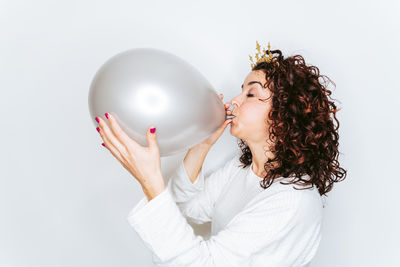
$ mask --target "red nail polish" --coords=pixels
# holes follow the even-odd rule
[[[102,144],[105,148],[105,144],[103,143]]]
[[[100,128],[98,127],[96,127],[97,131],[100,132]]]
[[[156,128],[151,128],[150,131],[152,133],[154,133],[156,130]]]
[[[97,117],[95,119],[99,124],[99,118]]]
[[[106,118],[109,119],[109,117],[108,113],[105,113]]]

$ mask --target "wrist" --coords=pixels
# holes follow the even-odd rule
[[[142,189],[145,195],[148,200],[149,201],[150,201],[157,196],[163,192],[166,188],[164,183],[161,184],[156,186],[150,186],[152,187],[142,185]]]

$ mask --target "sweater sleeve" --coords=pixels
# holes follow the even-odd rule
[[[206,177],[204,176],[202,168],[200,171],[194,183],[192,183],[184,166],[183,160],[168,181],[167,186],[173,200],[186,218],[198,224],[212,221],[212,213],[214,205],[223,188],[225,188],[227,182],[231,177],[231,171],[236,163],[239,163],[236,156],[234,156],[221,167]],[[144,198],[143,202],[147,203],[147,198]]]
[[[281,261],[288,264],[283,266],[292,266],[287,259],[293,255],[292,249],[281,250],[278,245],[280,241],[293,232],[303,232],[292,230],[298,222],[296,214],[299,206],[309,203],[300,203],[301,195],[292,191],[282,192],[273,196],[260,200],[241,211],[231,220],[225,228],[215,235],[211,236],[209,240],[205,240],[200,236],[195,235],[192,228],[186,221],[173,199],[170,188],[166,189],[146,204],[144,201],[139,202],[128,215],[127,220],[153,254],[153,261],[157,266],[172,267],[186,266],[197,267],[220,267],[224,266],[235,267],[244,266],[252,254],[262,250],[268,254],[265,258],[264,266],[279,266],[274,264]],[[307,237],[297,236],[290,245],[296,247],[297,242],[302,242]]]

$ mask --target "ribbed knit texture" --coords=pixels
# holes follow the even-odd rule
[[[252,171],[252,166],[242,169],[239,165],[239,155],[235,155],[221,167],[206,177],[201,170],[194,184],[190,180],[184,167],[183,160],[169,180],[165,190],[149,202],[146,197],[142,198],[129,213],[127,220],[153,254],[153,262],[158,266],[234,267],[267,266],[271,267],[304,266],[311,261],[317,250],[321,237],[322,209],[323,203],[316,187],[297,191],[298,185],[283,185],[278,181],[286,181],[284,177],[277,178],[270,187],[264,190],[259,184],[262,179]],[[200,224],[209,221],[212,225],[212,236],[207,240],[195,235],[187,220]]]

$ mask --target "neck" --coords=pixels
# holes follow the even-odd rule
[[[252,170],[257,176],[261,177],[265,177],[266,173],[264,166],[267,161],[269,158],[273,158],[273,154],[268,148],[270,144],[265,143],[267,142],[261,143],[251,143],[253,142],[248,143],[246,142],[250,149],[252,156]]]

